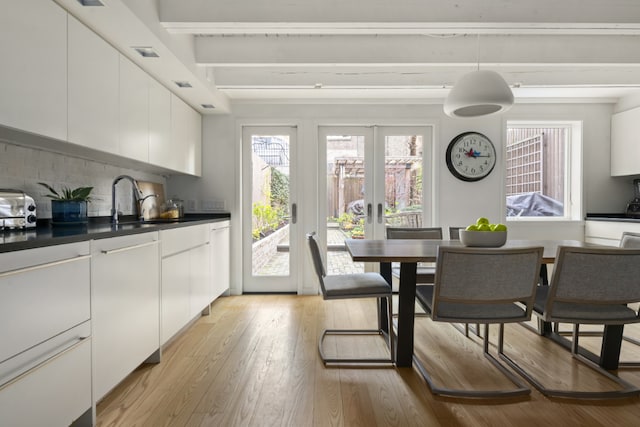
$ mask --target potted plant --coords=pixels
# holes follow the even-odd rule
[[[50,192],[45,196],[51,198],[52,224],[83,224],[87,223],[87,203],[92,200],[90,194],[94,187],[80,187],[73,189],[66,187],[62,187],[60,192],[56,191],[53,187],[45,183],[41,182],[39,184],[46,188]]]

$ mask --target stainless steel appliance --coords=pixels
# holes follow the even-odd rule
[[[0,189],[0,230],[9,229],[23,229],[36,227],[36,205],[33,198],[25,194],[23,191],[10,189]]]

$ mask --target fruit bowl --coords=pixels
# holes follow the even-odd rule
[[[474,231],[460,230],[459,235],[461,243],[465,246],[472,247],[499,247],[504,245],[507,239],[507,231]]]

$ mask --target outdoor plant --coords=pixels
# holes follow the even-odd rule
[[[252,235],[254,239],[260,239],[260,237],[264,237],[270,231],[276,230],[279,226],[281,222],[281,216],[276,208],[275,210],[271,205],[260,203],[253,203],[253,210],[254,226],[252,230]]]
[[[88,202],[92,201],[90,194],[94,187],[80,187],[73,189],[66,187],[62,187],[59,192],[55,190],[52,186],[42,182],[37,183],[46,188],[50,193],[45,196],[57,201],[72,201],[79,202],[83,201]]]

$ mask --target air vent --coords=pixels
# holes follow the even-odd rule
[[[76,0],[83,6],[104,6],[104,4],[99,0]]]
[[[174,81],[174,82],[178,87],[183,88],[190,88],[193,86],[187,81]]]
[[[149,58],[155,58],[159,57],[159,56],[152,47],[145,47],[141,46],[139,47],[132,47],[135,51],[139,53],[142,57]]]
[[[210,104],[201,104],[202,108],[209,109],[214,109],[215,107],[214,105]]]

